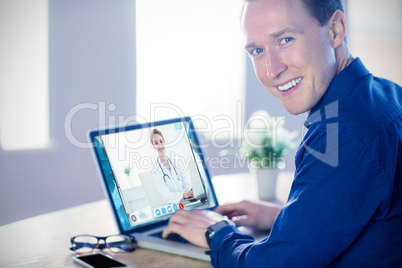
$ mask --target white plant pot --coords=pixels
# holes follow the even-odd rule
[[[274,201],[275,197],[277,181],[278,174],[279,170],[278,169],[260,168],[250,168],[250,172],[253,176],[257,178],[257,180],[259,199],[265,201],[270,201],[270,202]]]

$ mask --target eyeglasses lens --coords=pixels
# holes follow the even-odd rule
[[[98,243],[98,239],[96,237],[90,236],[79,236],[75,238],[73,242],[73,247],[74,247],[76,252],[79,253],[88,253],[92,251],[96,247]]]
[[[110,236],[106,238],[106,244],[112,252],[118,252],[129,251],[131,250],[133,246],[131,242],[131,240],[128,236],[120,235],[116,235],[114,236]]]

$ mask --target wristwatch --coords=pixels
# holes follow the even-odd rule
[[[216,232],[225,227],[229,225],[235,226],[235,223],[229,219],[225,216],[224,216],[222,221],[219,222],[208,227],[206,233],[205,232],[207,242],[209,246],[211,245],[211,241]]]

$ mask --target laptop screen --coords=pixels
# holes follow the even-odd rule
[[[217,202],[196,134],[190,118],[186,117],[164,121],[103,130],[99,130],[90,132],[90,137],[108,196],[110,200],[121,231],[126,232],[159,223],[168,219],[171,214],[180,209],[188,210],[196,208],[212,208],[217,206]]]

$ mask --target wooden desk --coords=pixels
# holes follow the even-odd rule
[[[80,234],[91,234],[101,236],[105,236],[118,233],[108,200],[99,201],[30,218],[0,227],[0,267],[81,267],[72,261],[73,252],[69,250],[70,244],[70,237]],[[139,248],[132,253],[126,253],[114,254],[104,249],[105,253],[133,267],[161,267],[165,268],[172,267],[211,267],[210,263],[185,257],[146,249]],[[214,177],[213,182],[220,203],[239,201],[245,199],[257,200],[257,194],[256,181],[248,174],[232,174]],[[293,173],[280,173],[277,189],[277,198],[285,203],[293,176]]]

